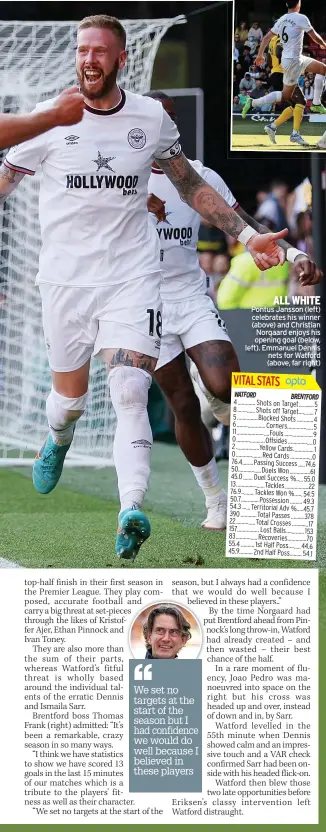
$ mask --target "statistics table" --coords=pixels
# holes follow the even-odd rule
[[[316,560],[316,546],[321,390],[312,375],[277,375],[234,373],[233,378],[231,410],[227,546],[226,553],[228,557],[273,558],[294,558],[304,560]]]

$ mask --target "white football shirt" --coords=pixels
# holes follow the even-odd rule
[[[149,192],[154,194],[165,202],[166,222],[158,222],[154,214],[149,214],[153,225],[156,229],[159,241],[161,262],[163,273],[161,288],[161,295],[163,300],[179,300],[191,297],[206,290],[206,275],[199,265],[197,250],[198,237],[201,217],[197,212],[181,199],[176,189],[164,172],[153,167],[148,186]],[[200,176],[212,186],[233,209],[238,203],[222,178],[214,171],[206,167],[199,160],[189,161]]]
[[[38,137],[18,145],[10,150],[5,161],[6,166],[31,175],[41,167],[39,208],[42,242],[37,281],[73,287],[92,287],[119,283],[160,270],[158,239],[155,230],[148,220],[147,203],[147,187],[153,159],[168,159],[180,151],[178,130],[159,101],[121,90],[121,102],[109,111],[97,110],[87,106],[82,121],[72,127],[57,127]],[[46,108],[52,104],[53,100],[38,105],[37,109]]]
[[[313,28],[307,16],[303,14],[294,12],[285,14],[275,23],[271,29],[272,33],[279,35],[281,40],[281,44],[283,48],[282,62],[286,59],[299,59],[302,55],[304,32],[307,32]]]

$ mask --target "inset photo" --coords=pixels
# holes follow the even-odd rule
[[[130,630],[129,640],[132,656],[136,659],[197,659],[202,647],[203,638],[201,626],[196,618],[189,609],[169,601],[164,602],[160,601],[156,604],[151,604],[141,611],[134,620]]]
[[[234,14],[231,128],[231,150],[296,152],[301,151],[325,152],[326,146],[326,15],[325,4],[316,0],[243,0],[234,0]]]

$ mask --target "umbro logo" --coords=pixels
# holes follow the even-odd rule
[[[130,444],[136,448],[144,447],[142,448],[151,449],[152,447],[152,443],[147,440],[143,439],[139,439],[141,440],[136,440],[132,442]]]
[[[68,135],[70,136],[65,137],[66,143],[66,145],[78,144],[78,139],[81,137],[73,135]]]

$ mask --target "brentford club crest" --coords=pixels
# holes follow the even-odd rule
[[[134,128],[128,132],[128,141],[131,147],[135,149],[141,149],[145,146],[146,142],[146,135],[142,129],[138,128]]]

